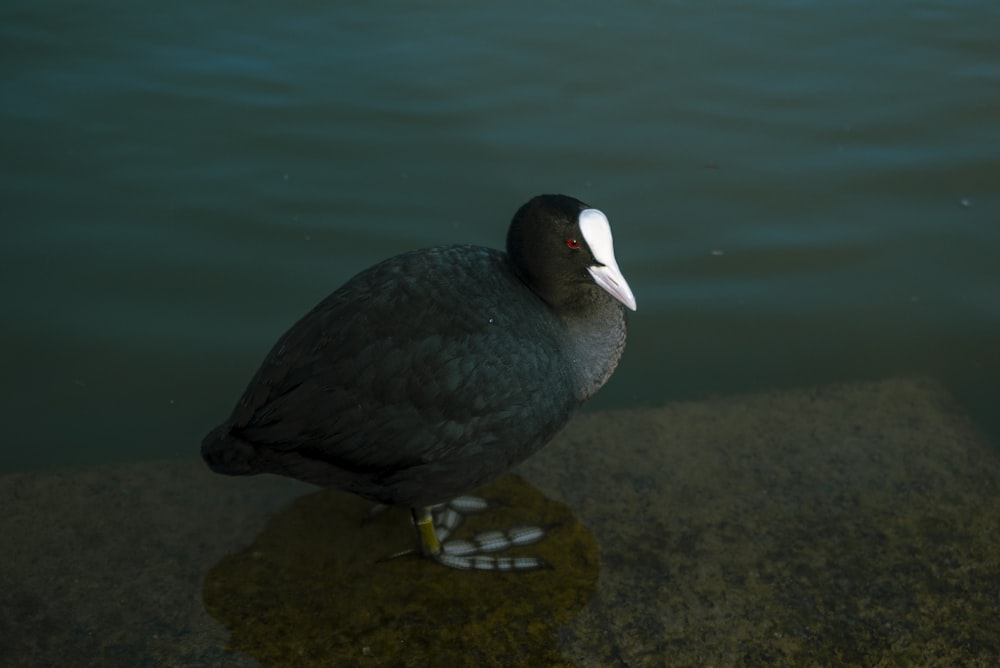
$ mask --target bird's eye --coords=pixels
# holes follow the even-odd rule
[[[567,247],[571,249],[578,249],[580,245],[579,239],[571,238],[567,238],[566,243]]]

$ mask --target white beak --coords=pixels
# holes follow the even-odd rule
[[[597,209],[586,209],[579,214],[579,225],[586,241],[599,265],[588,267],[588,271],[596,283],[633,312],[637,310],[636,300],[615,259],[610,225],[605,215]]]
[[[588,271],[598,285],[631,310],[636,312],[637,308],[635,297],[616,264],[588,267]]]

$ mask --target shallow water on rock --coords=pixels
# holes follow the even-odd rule
[[[485,529],[502,529],[527,522],[549,528],[542,543],[509,550],[504,556],[530,556],[544,559],[551,566],[534,572],[508,573],[451,570],[417,556],[384,561],[380,559],[412,546],[416,538],[407,512],[396,510],[360,526],[370,504],[344,493],[322,491],[298,499],[273,517],[253,542],[235,554],[227,555],[206,572],[203,595],[205,608],[231,632],[228,648],[254,657],[269,666],[332,665],[469,666],[552,665],[562,662],[557,641],[560,629],[578,615],[597,588],[598,550],[594,536],[574,518],[566,505],[550,500],[519,478],[508,474],[482,491],[494,507],[482,516],[469,516],[458,535],[467,537]]]

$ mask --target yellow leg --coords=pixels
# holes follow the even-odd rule
[[[421,550],[426,556],[435,557],[441,553],[441,545],[434,528],[433,519],[430,508],[426,507],[414,508],[411,510],[414,523],[418,532],[421,544]]]

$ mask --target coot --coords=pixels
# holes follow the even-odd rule
[[[313,308],[277,341],[226,421],[206,435],[200,451],[212,471],[232,475],[273,473],[352,492],[376,503],[412,507],[424,555],[450,566],[469,567],[472,561],[450,557],[436,533],[430,508],[489,482],[539,449],[564,426],[576,409],[607,381],[621,357],[626,337],[625,307],[635,311],[636,301],[616,262],[609,222],[602,212],[565,195],[539,195],[520,207],[509,226],[505,252],[471,245],[453,245],[414,251],[392,257],[359,273]]]

